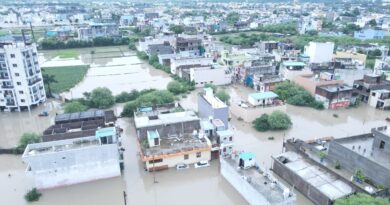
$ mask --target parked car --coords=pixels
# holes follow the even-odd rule
[[[209,167],[210,165],[208,161],[200,161],[194,164],[195,169],[196,168]]]
[[[37,115],[40,117],[45,117],[49,115],[47,111],[43,111]]]
[[[184,170],[189,168],[189,165],[188,164],[180,163],[182,164],[177,164],[176,167],[177,170]]]

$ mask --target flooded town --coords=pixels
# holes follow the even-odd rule
[[[363,204],[390,205],[390,132],[388,127],[390,120],[390,3],[386,1],[334,1],[330,0],[310,1],[236,1],[232,0],[202,1],[75,1],[57,2],[48,0],[36,2],[19,0],[0,4],[0,134],[0,205],[113,204],[117,205],[142,204],[149,205],[178,204],[327,205]]]

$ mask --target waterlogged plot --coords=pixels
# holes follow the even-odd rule
[[[169,75],[159,70],[157,70],[142,62],[135,56],[127,57],[110,58],[110,62],[104,65],[92,64],[87,74],[82,82],[81,82],[64,95],[69,99],[74,98],[78,98],[82,97],[84,92],[91,92],[94,88],[103,86],[108,88],[116,95],[124,91],[130,91],[134,89],[139,90],[152,88],[159,89],[164,89],[171,80]],[[94,59],[95,62],[102,59]]]
[[[82,81],[87,72],[89,65],[80,65],[78,66],[72,66],[54,67],[50,67],[42,68],[44,76],[45,75],[53,75],[55,80],[58,82],[51,83],[50,87],[52,92],[58,94],[67,91],[73,87],[81,81]],[[46,90],[48,88],[47,84],[46,86]]]

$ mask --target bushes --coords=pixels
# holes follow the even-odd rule
[[[42,195],[36,188],[33,188],[33,189],[26,193],[24,197],[27,202],[31,202],[38,201]]]
[[[315,98],[307,91],[302,87],[292,83],[286,81],[275,86],[274,93],[278,94],[279,98],[280,99],[287,102],[287,103],[298,106],[302,106],[311,107],[319,110],[324,109],[324,107],[322,103],[315,100]]]
[[[170,92],[166,90],[156,90],[152,91],[148,91],[144,92],[142,90],[140,96],[136,99],[126,103],[123,110],[122,115],[121,113],[122,116],[131,117],[133,116],[133,112],[139,107],[146,106],[151,106],[160,104],[173,103],[175,99],[174,95]]]
[[[83,48],[97,46],[107,46],[124,45],[128,45],[131,39],[127,38],[120,38],[102,37],[98,37],[91,40],[93,41],[76,40],[60,41],[53,38],[49,38],[43,39],[40,43],[41,48],[50,50],[51,49],[59,49],[78,48]]]
[[[112,94],[112,93],[108,88],[102,87],[97,87],[99,88],[95,88],[91,93],[85,93],[84,95],[86,96],[85,103],[90,107],[102,109],[108,108],[112,106],[115,102],[115,98]]]
[[[41,136],[35,133],[24,133],[19,141],[17,148],[17,152],[19,153],[23,152],[25,148],[26,148],[28,144],[31,144],[41,142]]]
[[[290,117],[286,114],[280,111],[275,111],[271,113],[271,115],[264,114],[260,117],[253,121],[253,125],[256,130],[264,132],[264,131],[273,130],[284,130],[290,128],[292,124]]]
[[[129,92],[125,92],[125,91],[120,93],[119,95],[115,96],[115,102],[119,103],[123,103],[131,101],[136,99],[141,94],[136,90],[132,90],[132,91],[128,93]]]
[[[178,79],[171,81],[167,86],[167,90],[171,92],[176,95],[178,94],[187,93],[187,92],[195,89],[194,85],[191,82],[179,79]]]
[[[219,97],[219,99],[227,104],[228,104],[228,103],[230,99],[229,93],[228,95],[225,90],[218,90],[215,95],[218,99]]]
[[[254,121],[253,120],[253,125],[256,130],[264,132],[264,131],[268,131],[270,127],[268,121],[269,116],[266,114],[262,114],[264,115],[260,115],[262,116],[258,118]]]
[[[371,196],[367,194],[359,193],[352,195],[337,199],[334,204],[335,205],[390,205],[389,201],[386,199],[378,197],[376,198]]]
[[[137,57],[141,59],[142,60],[148,60],[149,58],[147,54],[145,52],[141,51],[142,52],[137,51],[136,53]]]
[[[64,111],[65,113],[82,112],[87,110],[89,108],[81,103],[82,102],[77,101],[73,101],[73,102],[66,103],[64,107]]]

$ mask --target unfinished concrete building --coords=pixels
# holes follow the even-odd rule
[[[200,120],[193,111],[184,111],[181,107],[173,105],[167,105],[163,106],[160,106],[141,108],[134,114],[135,125],[140,149],[141,159],[144,163],[146,171],[156,171],[166,169],[177,166],[179,164],[193,164],[202,161],[209,161],[211,158],[211,144],[208,138],[199,132],[200,130]]]

